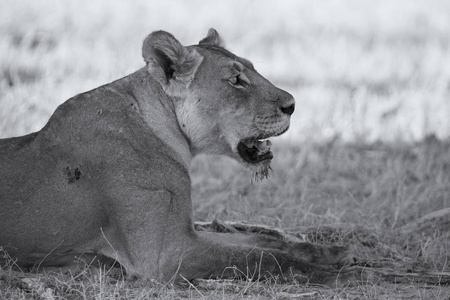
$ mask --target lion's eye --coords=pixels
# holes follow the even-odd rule
[[[232,85],[236,85],[238,83],[239,77],[238,79],[239,75],[236,76],[232,77],[229,79],[230,84]]]
[[[250,83],[249,79],[242,73],[241,73],[229,78],[229,83],[233,86],[240,89],[245,89]]]

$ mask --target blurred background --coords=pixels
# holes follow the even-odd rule
[[[303,1],[299,0],[267,1],[214,1],[198,0],[184,1],[50,0],[2,0],[0,4],[0,138],[22,135],[42,128],[57,106],[71,96],[127,75],[144,65],[141,55],[141,43],[149,32],[161,29],[169,31],[185,45],[195,44],[205,36],[209,28],[213,27],[219,31],[229,50],[252,61],[259,72],[277,85],[293,94],[297,102],[291,129],[282,139],[300,141],[329,139],[339,135],[343,140],[374,141],[418,140],[431,133],[440,138],[448,138],[450,128],[450,1],[444,0],[413,1],[409,0],[383,0]]]

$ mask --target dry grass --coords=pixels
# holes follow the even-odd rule
[[[361,260],[392,263],[402,270],[449,271],[449,233],[430,232],[414,238],[399,235],[397,228],[430,212],[450,206],[450,50],[450,3],[445,0],[419,1],[282,1],[168,1],[110,1],[4,0],[0,6],[0,137],[20,135],[41,129],[57,106],[71,96],[126,75],[143,65],[140,55],[140,44],[148,32],[159,29],[170,31],[185,44],[195,43],[204,37],[209,27],[217,28],[233,52],[251,59],[262,74],[294,95],[298,102],[291,129],[284,137],[273,139],[275,156],[272,175],[267,181],[252,183],[247,171],[228,159],[199,157],[192,167],[194,213],[197,220],[244,220],[276,226],[293,232],[306,226],[356,224],[369,228],[389,249],[359,247],[357,253]],[[96,275],[89,271],[66,275],[24,275],[5,268],[0,271],[0,299],[231,299],[403,299],[448,299],[450,295],[449,287],[411,283],[394,284],[375,281],[339,289],[270,284],[262,282],[205,282],[180,289],[151,282],[130,282],[106,271]]]

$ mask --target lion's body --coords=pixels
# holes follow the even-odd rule
[[[189,164],[192,156],[198,153],[226,154],[246,164],[256,171],[267,168],[271,158],[270,144],[258,140],[283,133],[289,127],[289,117],[293,110],[293,98],[287,93],[276,88],[256,72],[249,62],[233,55],[220,47],[217,33],[213,31],[199,46],[182,47],[170,34],[162,32],[153,33],[144,43],[143,54],[148,66],[124,78],[72,98],[60,106],[41,131],[22,137],[0,140],[0,246],[22,267],[62,266],[72,264],[77,257],[83,257],[88,261],[94,257],[117,261],[125,268],[127,275],[167,281],[180,275],[187,279],[214,276],[232,276],[233,272],[225,269],[233,265],[241,269],[259,264],[264,276],[298,269],[297,274],[312,274],[310,263],[321,259],[313,257],[323,254],[323,249],[309,245],[293,254],[282,251],[287,245],[273,248],[274,243],[254,236],[229,236],[195,232],[192,223],[192,208],[190,194]],[[306,256],[315,258],[302,260],[302,250]],[[334,264],[343,256],[338,252]]]
[[[170,132],[163,122],[155,122],[155,127],[150,128],[139,115],[141,108],[132,95],[147,92],[154,95],[161,92],[144,69],[126,78],[72,98],[59,107],[46,126],[36,134],[3,140],[0,146],[0,166],[3,181],[0,197],[2,201],[0,240],[4,249],[13,257],[17,257],[20,265],[31,266],[38,263],[42,266],[55,264],[53,261],[68,260],[87,252],[93,253],[112,252],[108,243],[120,229],[135,233],[146,223],[146,214],[152,213],[152,225],[146,234],[155,233],[151,240],[158,243],[164,238],[161,232],[151,227],[162,227],[170,216],[169,211],[176,216],[176,222],[184,225],[191,224],[190,215],[176,211],[190,211],[190,206],[185,199],[190,189],[188,169],[182,157],[153,132],[165,131],[169,136]],[[164,111],[158,97],[148,101],[157,115]],[[113,220],[116,214],[126,217],[128,212],[130,224],[118,229],[121,219]],[[174,119],[169,123],[176,124],[175,116],[168,109],[164,119]],[[129,83],[139,81],[143,84],[136,87]],[[148,117],[157,119],[158,115]]]

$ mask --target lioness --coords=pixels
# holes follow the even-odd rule
[[[193,229],[189,168],[192,157],[200,153],[228,155],[264,176],[273,156],[267,138],[282,134],[288,129],[291,115],[294,111],[294,99],[290,94],[274,86],[257,72],[251,62],[226,51],[217,32],[213,28],[199,44],[185,47],[169,33],[162,31],[153,32],[144,41],[142,51],[146,66],[132,74],[111,83],[73,97],[59,107],[42,130],[25,136],[0,140],[0,246],[23,268],[71,265],[78,258],[117,261],[126,271],[127,276],[164,281],[217,277],[233,277],[238,269],[257,278],[268,277],[306,279],[312,282],[325,283],[336,276],[337,271],[327,264],[339,264],[347,256],[338,248],[328,249],[307,244],[296,246],[255,234],[236,234],[197,232]]]

